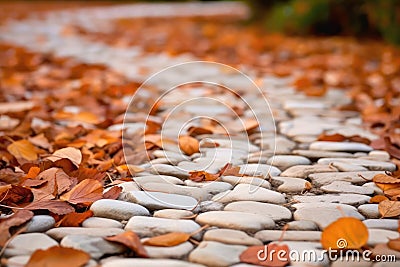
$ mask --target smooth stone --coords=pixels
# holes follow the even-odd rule
[[[126,231],[130,230],[136,233],[141,237],[150,237],[164,234],[172,232],[178,232],[191,233],[199,229],[200,227],[197,223],[191,220],[184,220],[161,218],[141,216],[135,216],[130,219],[126,225],[125,228]]]
[[[134,182],[127,182],[121,183],[115,186],[121,187],[122,189],[121,193],[122,192],[136,191],[140,191],[141,190],[138,184],[137,183],[133,181]],[[110,188],[112,188],[111,186]]]
[[[189,160],[189,157],[183,154],[177,152],[164,150],[154,150],[152,153],[153,156],[159,158],[166,158],[169,160],[177,161],[178,162],[182,161]]]
[[[123,224],[116,220],[106,218],[98,217],[91,217],[82,222],[82,227],[91,228],[123,228]]]
[[[290,230],[311,231],[315,231],[319,230],[319,228],[317,224],[315,222],[307,220],[301,220],[297,221],[293,221],[289,222],[286,224],[288,228],[286,229]]]
[[[389,161],[390,159],[390,154],[388,152],[380,150],[374,150],[370,152],[369,151],[368,156],[378,159],[376,160]]]
[[[256,140],[253,144],[260,145],[260,146],[262,150],[271,150],[276,153],[279,154],[284,154],[291,153],[292,149],[296,146],[296,143],[289,139],[283,136],[276,136],[276,138],[272,137],[268,137]]]
[[[106,261],[102,264],[102,267],[133,267],[131,266],[138,267],[158,266],[167,267],[206,267],[203,265],[191,263],[184,261],[169,259],[152,259],[130,258],[120,258],[118,259],[114,259]]]
[[[8,244],[7,249],[13,249],[17,250],[23,254],[27,255],[32,253],[37,250],[41,249],[44,250],[50,247],[54,246],[58,246],[58,242],[51,238],[47,235],[42,233],[28,233],[24,234],[20,234],[14,237]]]
[[[126,250],[125,246],[115,243],[107,241],[101,237],[97,237],[84,235],[66,235],[61,241],[61,246],[66,247],[73,248],[87,252],[93,259],[100,259],[103,255],[108,254],[118,254],[122,253]]]
[[[104,237],[116,235],[120,234],[124,232],[125,231],[119,228],[93,228],[65,227],[60,227],[58,228],[54,228],[47,231],[46,234],[51,237],[58,241],[64,238],[65,236],[70,235],[81,235],[99,237]]]
[[[374,246],[381,243],[386,243],[390,240],[388,239],[396,239],[400,237],[399,232],[395,231],[388,230],[382,229],[373,229],[369,228],[368,230],[369,236],[367,244],[371,246]]]
[[[271,177],[272,181],[272,184],[276,185],[280,185],[276,188],[279,192],[290,193],[300,193],[304,191],[312,188],[312,187],[311,183],[304,179],[291,177],[281,177],[277,176],[279,177]]]
[[[136,203],[147,208],[151,210],[166,209],[182,209],[191,210],[196,207],[198,202],[195,198],[188,196],[176,194],[172,194],[161,192],[136,191],[135,191],[130,192],[126,193],[121,196],[123,200]]]
[[[212,211],[208,212],[202,213],[196,217],[195,221],[202,225],[210,224],[209,225],[218,227],[225,228],[254,232],[263,229],[271,229],[275,227],[275,223],[271,218],[251,213],[238,212],[234,211]]]
[[[364,172],[338,172],[330,173],[332,172],[324,173],[318,173],[310,174],[309,177],[314,185],[317,186],[321,186],[329,184],[333,182],[334,181],[345,181],[350,182],[354,184],[363,184],[367,182],[367,181],[371,181],[375,175],[380,174],[384,174],[384,172],[380,171],[368,171]]]
[[[189,173],[175,166],[170,165],[166,164],[152,164],[150,168],[149,169],[150,173],[160,175],[165,175],[177,177],[183,179],[185,179],[189,178]]]
[[[372,147],[362,143],[352,142],[336,142],[320,141],[319,141],[311,143],[309,149],[312,150],[318,150],[335,151],[356,152],[369,152],[373,150]]]
[[[247,157],[248,152],[244,150],[241,150],[229,148],[221,148],[217,147],[219,148],[200,148],[200,152],[201,152],[204,158],[215,159],[226,162],[230,162],[233,160],[240,159],[240,160]]]
[[[277,176],[282,172],[276,167],[271,165],[265,164],[256,164],[252,163],[252,164],[239,165],[240,169],[239,173],[242,174],[249,176],[255,176],[267,178],[271,176]]]
[[[50,229],[54,226],[55,222],[55,220],[52,216],[46,215],[35,215],[37,216],[33,216],[33,217],[26,227],[27,227],[25,233],[40,232],[44,232]]]
[[[195,182],[190,180],[186,180],[185,183],[187,186],[192,187],[197,187],[201,188],[210,194],[216,194],[227,191],[232,189],[232,185],[228,183],[219,181],[203,182]]]
[[[189,261],[202,264],[209,266],[220,266],[222,267],[231,265],[240,262],[239,256],[248,247],[240,245],[229,245],[217,242],[211,241],[202,241],[197,248],[192,251],[189,255]]]
[[[224,205],[222,203],[213,201],[202,201],[204,202],[200,202],[199,207],[201,212],[214,211],[219,211],[224,209]]]
[[[336,168],[341,172],[345,172],[368,171],[368,169],[362,166],[349,163],[348,163],[337,161],[333,162],[332,161],[331,165]]]
[[[354,217],[361,220],[364,220],[364,217],[359,213],[355,207],[349,205],[332,203],[299,203],[292,205],[296,210],[293,215],[295,220],[309,220],[313,221],[318,225],[320,229],[323,229],[331,223],[335,221],[339,218],[345,216]]]
[[[149,211],[144,207],[140,205],[119,200],[105,199],[101,199],[96,201],[91,205],[90,210],[93,211],[94,216],[99,217],[103,217],[111,219],[120,220],[128,220],[133,216],[137,216],[150,215]],[[137,191],[131,191],[134,192],[139,192]]]
[[[326,151],[322,150],[294,150],[293,153],[294,154],[300,155],[305,157],[313,159],[326,158],[336,158],[334,157],[343,158],[353,158],[354,156],[353,154],[345,152]]]
[[[205,171],[211,173],[216,173],[225,165],[227,161],[222,161],[212,158],[199,162],[185,161],[178,163],[178,167],[187,172],[196,171]],[[239,164],[243,163],[241,160]],[[231,161],[233,160],[228,160]]]
[[[172,176],[162,175],[147,175],[149,176],[133,177],[134,181],[142,187],[147,183],[166,183],[173,184],[182,185],[185,183],[180,179]]]
[[[251,184],[255,186],[259,186],[270,190],[271,186],[269,182],[261,178],[255,177],[251,177],[243,176],[245,177],[231,176],[223,176],[219,178],[221,179],[221,181],[229,183],[234,186],[235,186],[238,184]]]
[[[262,245],[263,243],[259,240],[255,238],[251,237],[244,232],[238,230],[228,229],[212,229],[207,231],[206,231],[203,237],[204,242],[205,241],[214,241],[227,244],[238,245],[252,246],[255,245]]]
[[[218,146],[221,148],[230,148],[244,150],[248,152],[255,152],[259,150],[259,147],[254,145],[249,142],[245,140],[226,139],[218,138],[213,138],[212,141],[220,145]]]
[[[194,214],[194,213],[188,210],[167,209],[162,209],[164,210],[159,210],[154,212],[153,216],[156,217],[160,218],[179,219],[188,219],[193,218]]]
[[[150,258],[164,258],[179,259],[183,258],[187,255],[193,250],[194,246],[189,242],[185,242],[175,246],[166,247],[148,246],[144,246],[144,247],[148,254]]]
[[[320,164],[331,164],[340,163],[358,165],[367,168],[372,171],[395,171],[397,167],[396,166],[395,164],[391,162],[387,162],[372,160],[356,158],[351,159],[347,158],[322,158],[318,160],[319,165]]]
[[[171,194],[187,196],[194,198],[200,201],[203,200],[208,200],[209,196],[210,196],[207,192],[207,191],[201,188],[196,187],[192,187],[180,185],[176,185],[164,183],[147,183],[144,187],[145,192],[146,191],[157,192],[161,192]]]
[[[284,231],[286,232],[279,230],[263,230],[258,232],[253,236],[256,238],[262,241],[263,242],[267,242],[279,240],[282,238],[282,241],[316,241],[316,242],[320,241],[322,232],[318,231]]]
[[[377,195],[384,195],[384,193],[382,189],[377,186],[374,182],[368,182],[364,184],[361,186],[371,188],[374,190],[374,194]]]
[[[392,230],[396,231],[398,229],[399,225],[399,220],[395,219],[386,219],[382,218],[384,219],[368,219],[363,221],[363,223],[368,227],[366,228],[375,229],[381,229]]]
[[[292,213],[288,208],[278,205],[266,203],[251,201],[240,201],[236,202],[232,202],[225,206],[224,211],[233,211],[251,213],[271,218],[275,221],[284,220],[290,220],[292,217]]]
[[[343,181],[335,181],[330,184],[322,186],[321,189],[326,192],[329,193],[350,193],[366,195],[371,195],[374,193],[374,189],[372,188],[353,185],[349,182]]]
[[[322,195],[303,195],[293,196],[293,200],[303,203],[316,203],[320,202],[325,203],[338,203],[352,205],[358,205],[368,203],[371,197],[367,196],[358,194],[324,194]]]
[[[363,204],[358,207],[358,211],[367,218],[370,219],[377,219],[381,217],[381,216],[378,209],[378,204]]]
[[[339,171],[337,169],[329,165],[323,165],[317,164],[319,165],[299,165],[290,167],[280,174],[280,176],[288,177],[301,178],[306,178],[311,174],[318,173],[335,172]]]
[[[267,164],[269,164],[275,166],[281,170],[283,171],[292,166],[299,165],[307,165],[311,164],[311,161],[307,158],[302,156],[288,155],[276,155],[267,160]]]
[[[286,203],[285,197],[280,193],[267,189],[248,184],[238,184],[234,189],[214,196],[211,200],[223,203],[227,203],[237,201],[256,201],[273,203],[278,204]]]
[[[10,267],[17,267],[26,266],[26,265],[30,259],[30,255],[22,255],[20,256],[14,256],[7,259],[7,262],[5,266]]]

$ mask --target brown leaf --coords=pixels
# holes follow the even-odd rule
[[[199,142],[197,139],[190,136],[182,135],[183,136],[179,136],[179,146],[182,151],[189,156],[195,153],[199,152]]]
[[[207,181],[213,181],[219,178],[221,176],[218,174],[212,174],[205,171],[192,171],[188,173],[190,174],[189,179],[196,182]]]
[[[369,201],[369,203],[374,203],[376,204],[382,202],[380,201],[388,200],[388,198],[382,195],[377,195],[372,197],[371,197]]]
[[[93,212],[90,210],[88,210],[82,213],[73,212],[66,215],[59,221],[57,223],[55,226],[58,227],[77,227],[81,226],[82,222],[86,220],[88,218],[93,216]]]
[[[282,267],[287,265],[290,263],[289,254],[290,251],[288,246],[284,244],[271,243],[267,245],[252,246],[248,247],[240,256],[240,262],[248,263],[260,266],[275,267]],[[277,253],[269,253],[274,250]]]
[[[384,174],[378,174],[374,176],[372,180],[373,182],[378,183],[389,184],[400,183],[400,179],[395,178],[391,176]]]
[[[80,150],[76,148],[72,147],[68,147],[57,150],[51,155],[53,156],[48,157],[47,159],[54,162],[61,159],[65,158],[70,160],[74,165],[78,167],[82,160],[82,154]]]
[[[109,189],[106,193],[103,194],[103,199],[117,199],[122,191],[122,188],[118,186],[113,186],[113,187]]]
[[[318,141],[328,141],[341,142],[347,139],[346,138],[346,137],[340,134],[335,134],[329,135],[325,134],[321,134],[318,138]]]
[[[396,217],[400,215],[400,201],[396,201],[384,200],[379,203],[378,209],[380,214],[381,214],[382,218],[391,217]]]
[[[222,176],[222,175],[227,176],[244,176],[238,172],[241,170],[239,166],[233,166],[229,163],[228,163],[219,171],[219,175]]]
[[[102,197],[103,188],[102,184],[98,181],[91,179],[85,179],[77,185],[70,191],[66,193],[59,198],[62,200],[67,201],[73,204],[90,204],[97,200],[101,199]]]
[[[71,173],[70,175],[77,178],[79,182],[80,182],[86,179],[93,179],[98,181],[101,182],[103,181],[105,176],[106,176],[106,173],[102,172],[100,172],[96,169],[83,167],[81,166],[80,165],[79,169]]]
[[[42,200],[40,201],[36,201],[24,207],[25,209],[32,210],[49,210],[49,211],[58,215],[62,215],[70,213],[75,211],[75,209],[71,206],[68,203],[56,200]]]
[[[148,258],[148,255],[145,249],[140,241],[140,239],[137,235],[137,234],[131,231],[126,231],[126,232],[113,236],[109,237],[105,237],[105,240],[118,243],[123,245],[135,252],[137,256],[145,258]]]
[[[33,161],[37,159],[38,158],[37,153],[37,151],[35,147],[32,143],[27,140],[17,140],[19,141],[14,141],[9,145],[7,146],[7,150],[15,157],[18,159],[21,158],[25,159],[29,161]]]
[[[189,240],[191,236],[191,234],[180,232],[172,232],[167,234],[156,236],[157,237],[152,237],[148,239],[143,242],[144,245],[154,246],[165,247],[175,246],[185,242]]]
[[[54,246],[42,251],[41,249],[37,250],[33,253],[25,267],[43,267],[47,266],[62,267],[81,267],[85,265],[91,258],[89,254],[83,251],[72,248],[62,247],[58,246]]]
[[[33,216],[34,215],[32,211],[26,210],[17,210],[12,216],[4,219],[0,219],[0,246],[3,247],[8,239],[12,236],[11,235],[9,231],[11,227],[14,227],[19,226],[29,221]]]
[[[28,188],[21,186],[16,185],[12,185],[10,189],[1,193],[0,194],[0,199],[2,203],[2,204],[9,205],[18,205],[28,203],[32,201],[33,199],[33,195],[32,191]]]

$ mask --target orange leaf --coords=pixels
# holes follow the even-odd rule
[[[135,233],[131,231],[126,231],[126,232],[113,236],[109,237],[105,237],[105,240],[118,243],[123,245],[135,252],[139,257],[147,258],[149,256],[148,255],[139,238],[136,233]]]
[[[82,222],[86,220],[88,218],[93,216],[93,212],[90,210],[89,210],[82,213],[73,212],[66,215],[58,222],[57,221],[56,227],[77,227],[81,226]]]
[[[395,217],[400,215],[400,201],[396,201],[384,200],[379,203],[378,209],[380,214],[381,214],[382,218],[389,217]]]
[[[243,262],[252,264],[260,266],[275,267],[282,267],[287,265],[290,263],[289,256],[290,251],[288,246],[284,244],[271,243],[267,245],[252,246],[247,248],[240,256],[240,261]],[[271,251],[275,251],[277,253],[271,253]]]
[[[24,207],[25,209],[34,210],[49,210],[49,211],[58,215],[63,215],[69,213],[74,212],[75,209],[71,206],[68,203],[56,200],[42,200],[40,201],[36,201]]]
[[[85,265],[90,259],[90,255],[84,251],[65,247],[54,246],[44,250],[38,250],[34,252],[25,267],[42,267],[46,266],[67,267],[80,267]]]
[[[398,239],[390,239],[387,244],[389,248],[397,251],[400,251],[400,238],[396,238]]]
[[[219,178],[221,176],[218,174],[212,174],[205,171],[192,171],[188,173],[190,174],[189,179],[196,182],[207,181],[213,181]]]
[[[30,220],[33,216],[34,215],[32,211],[26,210],[18,210],[10,217],[4,219],[0,219],[0,246],[3,247],[8,239],[11,237],[9,230],[12,227],[19,226],[25,223]]]
[[[150,238],[143,242],[144,245],[154,246],[165,247],[175,246],[185,242],[189,240],[191,236],[190,234],[181,232],[172,232],[170,233]]]
[[[117,199],[122,191],[122,188],[118,186],[113,186],[115,187],[110,188],[107,192],[103,194],[103,199]]]
[[[36,177],[40,172],[40,168],[35,166],[31,167],[25,177],[27,179],[32,179],[36,178]]]
[[[179,137],[179,146],[180,148],[185,154],[190,155],[199,152],[199,142],[196,138],[189,136],[184,135]]]
[[[322,233],[321,240],[322,247],[325,249],[359,249],[367,243],[368,237],[368,230],[366,226],[359,220],[355,218],[351,217],[342,217],[332,223],[325,228]]]
[[[318,141],[330,141],[341,142],[347,139],[346,138],[346,137],[340,134],[326,135],[328,134],[322,134],[318,137]]]
[[[391,176],[384,174],[378,174],[373,177],[372,181],[376,183],[391,184],[393,184],[400,183],[400,179],[395,178]]]
[[[67,201],[73,204],[90,204],[97,200],[101,199],[102,197],[103,188],[102,184],[98,181],[91,179],[85,179],[77,185],[70,191],[64,194],[59,198],[62,200]]]
[[[388,200],[388,198],[382,195],[375,195],[377,196],[373,196],[369,201],[369,203],[380,203],[381,201]]]
[[[29,161],[33,161],[37,159],[37,151],[35,147],[32,143],[27,140],[17,140],[19,141],[14,141],[9,145],[7,147],[8,152],[10,152],[13,156],[17,158],[21,158],[25,159]]]

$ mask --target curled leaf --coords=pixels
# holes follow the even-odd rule
[[[165,247],[175,246],[185,242],[189,240],[191,236],[191,234],[180,232],[172,232],[163,235],[155,236],[157,237],[152,237],[148,239],[143,242],[144,245],[154,246]]]
[[[114,236],[106,237],[105,236],[105,240],[118,243],[123,245],[130,249],[134,252],[140,257],[146,258],[149,256],[148,255],[140,240],[140,239],[137,235],[137,234],[131,231],[127,231],[125,232]]]

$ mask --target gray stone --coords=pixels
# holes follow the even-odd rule
[[[359,213],[355,207],[348,205],[343,204],[325,203],[299,203],[292,206],[297,209],[296,210],[293,215],[295,220],[309,220],[313,221],[318,225],[320,229],[324,229],[328,225],[344,215],[350,217],[354,217],[361,220],[364,220],[364,217]]]
[[[328,193],[352,193],[357,194],[370,195],[374,193],[374,189],[369,187],[365,187],[354,185],[353,186],[350,182],[342,181],[335,181],[330,184],[321,187],[322,190]]]
[[[332,158],[336,157],[343,158],[353,158],[354,156],[353,154],[345,152],[326,151],[320,150],[294,150],[293,153],[294,154],[300,155],[305,157],[313,159],[326,158]]]
[[[337,163],[350,164],[362,166],[372,171],[393,171],[397,168],[395,164],[391,162],[385,162],[381,161],[356,158],[348,159],[350,158],[322,158],[318,160],[319,165],[320,164],[335,164]]]
[[[322,141],[318,141],[313,143],[309,146],[310,150],[321,150],[332,151],[363,152],[369,152],[373,150],[370,146],[367,145],[362,143],[350,142],[334,142]]]
[[[263,242],[267,242],[274,241],[282,239],[282,241],[314,241],[319,242],[321,238],[321,232],[317,231],[285,231],[283,234],[283,231],[279,230],[264,230],[257,232],[254,237],[262,241]]]
[[[182,169],[175,166],[164,164],[152,164],[150,168],[149,169],[150,173],[160,175],[167,175],[177,177],[182,179],[186,179],[189,177],[189,173],[185,171],[182,170]]]
[[[118,220],[127,220],[133,216],[141,215],[141,216],[150,214],[148,210],[144,207],[140,205],[123,201],[118,200],[106,199],[101,199],[96,201],[92,204],[90,208],[93,212],[94,216],[101,217]],[[136,190],[131,192],[137,192]]]
[[[106,261],[101,265],[104,267],[133,267],[131,266],[140,267],[156,266],[171,267],[206,267],[203,265],[191,263],[184,261],[169,259],[152,259],[130,258],[120,258],[118,259],[114,259]]]
[[[358,207],[358,211],[367,218],[370,219],[377,219],[381,217],[379,212],[378,209],[378,204],[363,204]]]
[[[123,253],[126,249],[126,247],[122,245],[107,241],[101,237],[90,236],[84,235],[66,235],[61,241],[61,246],[66,247],[73,248],[87,252],[92,258],[97,259],[101,257],[106,254],[118,254]]]
[[[334,167],[329,165],[323,165],[317,164],[319,165],[301,165],[293,166],[287,169],[283,172],[282,172],[280,176],[289,177],[302,178],[306,178],[311,174],[318,173],[335,172],[339,171]]]
[[[11,240],[7,247],[7,249],[13,249],[18,250],[22,253],[18,255],[26,255],[30,254],[39,249],[45,250],[46,249],[53,246],[57,246],[58,244],[59,243],[45,234],[41,233],[27,233],[25,234],[20,234],[16,236],[12,239]]]
[[[354,164],[342,162],[340,161],[335,161],[331,163],[332,166],[336,168],[341,172],[353,172],[368,171],[368,169],[362,166]]]
[[[350,182],[354,184],[363,184],[367,182],[367,181],[371,181],[375,175],[380,174],[384,174],[384,172],[380,171],[367,171],[365,172],[338,172],[330,173],[332,172],[324,173],[318,173],[310,174],[309,177],[314,185],[317,186],[321,186],[329,184],[335,181],[345,181]]]
[[[267,160],[267,164],[269,164],[275,166],[281,170],[285,170],[290,167],[292,166],[299,165],[307,165],[311,164],[311,161],[307,158],[302,156],[288,155],[276,155]]]
[[[262,177],[267,178],[271,176],[277,176],[282,172],[276,167],[271,165],[265,164],[255,164],[251,163],[253,164],[249,164],[239,165],[240,169],[239,173],[244,175],[251,176]]]
[[[370,198],[371,197],[363,195],[357,194],[324,194],[322,195],[311,195],[293,196],[293,200],[303,203],[316,203],[320,202],[329,203],[338,203],[352,205],[356,205],[363,204],[369,202]]]
[[[382,229],[373,229],[369,228],[368,230],[369,236],[367,243],[368,245],[373,246],[374,246],[381,243],[386,243],[390,240],[388,239],[396,239],[400,237],[399,232]]]
[[[275,185],[279,185],[277,189],[279,192],[290,193],[299,193],[303,192],[312,188],[312,184],[304,179],[291,177],[272,177],[272,183]]]
[[[368,227],[366,228],[375,229],[381,229],[392,230],[396,231],[398,229],[399,225],[399,223],[397,219],[368,219],[363,221],[363,223]]]
[[[227,203],[237,201],[256,201],[274,203],[279,204],[286,203],[285,197],[280,193],[267,189],[248,184],[238,184],[234,189],[214,196],[211,200],[223,203]]]
[[[283,154],[290,153],[292,149],[296,146],[296,143],[283,136],[276,136],[276,138],[272,137],[267,137],[260,139],[259,139],[254,142],[256,145],[260,145],[260,147],[264,150],[270,149],[272,152],[273,153],[275,149],[275,153],[279,154]]]
[[[234,211],[251,213],[256,214],[273,219],[275,221],[284,220],[288,220],[292,218],[292,214],[290,210],[285,207],[273,204],[257,202],[253,201],[240,201],[236,202],[232,202],[225,206],[224,211]]]
[[[242,177],[234,176],[222,176],[220,179],[225,182],[229,183],[234,186],[235,186],[238,184],[251,184],[255,186],[259,186],[268,189],[270,189],[271,186],[269,182],[261,178],[255,177],[250,177],[246,176]]]
[[[204,202],[200,202],[199,207],[201,212],[214,211],[219,211],[224,209],[224,205],[222,203],[213,201],[202,201]]]
[[[149,176],[134,177],[134,181],[142,187],[147,183],[168,183],[172,184],[183,185],[184,183],[182,180],[172,176],[162,175],[147,175]]]
[[[230,229],[212,229],[207,231],[206,231],[203,237],[204,242],[205,241],[214,241],[227,244],[238,245],[252,246],[255,245],[262,245],[263,243],[259,240],[255,238],[251,237],[244,232],[236,230]]]
[[[192,251],[194,247],[193,246],[190,242],[185,242],[175,246],[166,247],[146,246],[144,246],[144,247],[148,254],[150,258],[164,258],[179,259],[183,258],[187,255],[188,255],[190,251]]]
[[[54,228],[47,231],[46,234],[54,239],[59,241],[68,235],[81,235],[99,237],[104,237],[116,235],[120,234],[124,232],[122,229],[116,228],[96,228],[64,227],[60,227],[58,228]]]
[[[172,232],[178,232],[191,233],[199,229],[200,227],[196,222],[189,220],[185,220],[171,219],[151,217],[141,216],[135,216],[130,219],[125,227],[126,231],[130,230],[136,233],[141,237],[150,237],[164,234]]]
[[[82,227],[91,228],[123,228],[123,225],[119,221],[111,219],[98,217],[91,217],[82,222]]]
[[[209,212],[201,213],[195,218],[196,222],[202,225],[208,224],[212,226],[216,226],[221,228],[225,228],[245,231],[249,232],[253,232],[257,231],[261,229],[272,229],[275,227],[275,223],[271,218],[262,216],[257,214],[241,212],[231,211],[211,211]]]
[[[54,226],[55,222],[54,218],[48,215],[35,215],[27,225],[26,233],[37,232],[44,232],[50,229]]]
[[[186,180],[185,183],[187,186],[192,187],[197,187],[201,188],[205,191],[210,194],[215,194],[227,191],[232,189],[232,185],[228,183],[224,182],[217,181],[205,182],[195,182],[190,180]]]
[[[131,191],[122,195],[122,198],[126,201],[137,203],[151,210],[164,209],[166,208],[191,210],[195,208],[198,202],[195,198],[188,196],[181,195],[177,194],[171,194],[160,192],[133,191]]]
[[[179,219],[190,219],[194,217],[194,216],[193,212],[186,210],[168,209],[165,209],[161,210],[155,211],[153,216],[156,217],[160,218]]]
[[[209,195],[206,190],[197,187],[193,187],[163,183],[148,183],[143,186],[143,187],[145,191],[157,192],[161,192],[171,194],[188,196],[196,199],[200,201],[203,200],[208,200],[209,196]]]
[[[189,261],[202,264],[209,266],[229,266],[236,263],[240,262],[239,255],[248,247],[239,245],[227,245],[222,243],[211,241],[202,241],[195,250],[192,251],[189,255]]]
[[[307,220],[301,220],[297,221],[292,221],[287,223],[288,230],[292,230],[309,231],[314,231],[319,230],[319,228],[318,226],[315,222]]]

